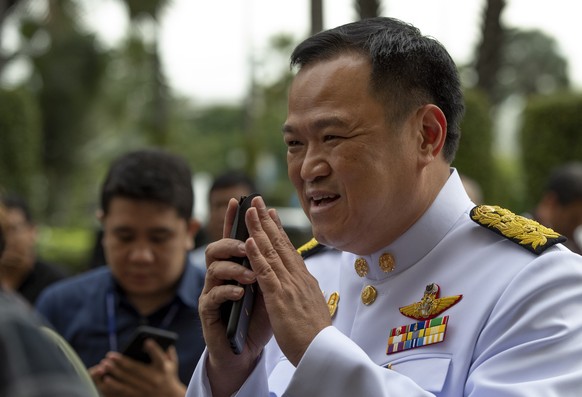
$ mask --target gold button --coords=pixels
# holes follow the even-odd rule
[[[369,268],[367,261],[363,258],[362,259],[361,257],[356,259],[354,267],[355,267],[356,272],[360,277],[364,277],[368,274]]]
[[[330,296],[327,303],[330,315],[333,318],[336,312],[338,306],[339,300],[339,293],[337,292],[333,292]]]
[[[377,296],[377,292],[375,288],[373,286],[367,285],[363,290],[361,294],[361,297],[363,304],[368,305],[372,304],[375,300]]]
[[[394,258],[391,254],[387,253],[385,253],[380,256],[379,261],[379,265],[382,271],[385,272],[392,272],[395,268],[395,262]]]

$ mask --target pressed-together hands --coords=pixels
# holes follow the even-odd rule
[[[146,340],[144,348],[153,360],[149,365],[132,359],[116,352],[109,352],[105,358],[97,365],[88,370],[97,388],[103,397],[184,397],[186,390],[186,386],[182,384],[178,376],[178,357],[174,346],[169,347],[165,353],[154,340]]]
[[[206,251],[206,261],[208,266],[204,288],[199,301],[199,311],[208,352],[207,372],[214,396],[229,396],[241,386],[252,370],[265,345],[273,334],[282,351],[293,365],[297,365],[311,342],[320,331],[332,323],[327,306],[317,281],[308,271],[302,259],[288,238],[275,211],[267,209],[261,196],[254,198],[245,218],[250,238],[244,242],[228,238],[237,209],[237,200],[231,199],[226,213],[223,239],[209,245]],[[259,288],[250,323],[245,347],[239,356],[232,353],[220,315],[220,305],[228,300],[239,300],[242,296],[244,289],[226,282],[233,279],[245,285],[258,281]],[[247,255],[252,267],[252,271],[228,259],[234,257],[242,257]]]

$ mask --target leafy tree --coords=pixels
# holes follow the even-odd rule
[[[246,137],[243,129],[245,114],[245,108],[241,105],[218,105],[194,111],[185,104],[183,115],[190,115],[180,119],[176,126],[176,133],[172,143],[169,147],[174,151],[183,155],[188,158],[194,170],[198,172],[204,171],[215,175],[226,168],[238,168],[247,169],[248,152],[244,149]]]
[[[40,150],[39,156],[45,180],[42,197],[46,198],[42,214],[63,221],[72,213],[71,199],[75,191],[75,175],[83,163],[80,148],[91,134],[91,126],[88,121],[94,99],[98,94],[99,83],[104,69],[102,54],[93,35],[83,32],[78,22],[77,4],[71,0],[55,0],[45,3],[46,9],[44,13],[30,12],[38,3],[22,0],[10,15],[20,27],[20,46],[13,56],[27,59],[32,68],[32,75],[26,84],[29,90],[34,93],[40,110],[41,125]],[[11,150],[18,152],[26,149],[21,147],[12,147]],[[30,176],[22,174],[23,179]]]
[[[0,46],[2,43],[2,35],[4,23],[7,18],[21,1],[17,0],[0,0]],[[7,53],[3,51],[0,51],[0,74],[7,63],[13,59],[17,55],[14,53]]]
[[[15,192],[24,197],[38,197],[35,193],[39,193],[37,187],[39,183],[40,163],[40,114],[36,100],[30,93],[23,89],[9,90],[0,90],[0,132],[0,180],[0,189]],[[30,203],[33,209],[37,209],[39,203],[35,201]]]
[[[142,25],[150,27],[154,34],[149,38],[142,37],[142,42],[145,50],[143,54],[146,59],[144,65],[149,70],[148,77],[148,99],[142,111],[143,121],[141,125],[151,144],[158,146],[167,146],[170,141],[170,133],[169,90],[161,64],[158,41],[159,17],[170,2],[169,0],[121,0],[126,4],[129,14],[131,25],[131,34],[134,40],[139,39]]]
[[[268,53],[271,58],[270,62],[264,63],[282,65],[276,77],[270,82],[265,82],[256,86],[257,98],[257,105],[254,110],[254,129],[253,134],[257,160],[268,161],[272,165],[268,166],[258,162],[254,164],[255,173],[265,195],[270,196],[270,201],[276,205],[287,205],[293,193],[293,189],[287,177],[286,150],[282,138],[281,129],[287,113],[287,94],[293,75],[288,65],[288,57],[296,43],[293,37],[286,35],[276,35],[271,39]]]
[[[503,53],[495,89],[497,97],[506,98],[512,94],[519,94],[527,97],[537,94],[546,94],[570,89],[570,82],[567,73],[567,61],[560,54],[555,39],[538,30],[527,30],[512,29],[507,32],[507,41]]]
[[[538,30],[524,30],[505,27],[501,21],[502,13],[506,5],[506,0],[487,0],[483,13],[483,20],[481,40],[476,49],[473,67],[477,75],[477,87],[487,94],[492,106],[497,106],[511,95],[516,95],[528,96],[539,93],[547,93],[565,89],[569,87],[569,80],[567,74],[567,61],[560,55],[556,42],[553,38]]]

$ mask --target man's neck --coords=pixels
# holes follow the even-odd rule
[[[5,289],[11,291],[17,291],[21,287],[24,282],[29,276],[32,271],[32,268],[26,268],[7,266],[0,266],[0,285]]]
[[[177,289],[173,288],[167,291],[158,293],[154,295],[146,295],[126,294],[127,298],[140,314],[140,315],[145,316],[151,315],[153,313],[157,310],[171,302],[174,297]]]

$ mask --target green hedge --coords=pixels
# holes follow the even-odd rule
[[[574,160],[582,161],[582,95],[571,93],[562,93],[549,96],[537,97],[530,100],[524,111],[522,128],[519,137],[522,150],[522,167],[527,191],[524,199],[527,208],[532,208],[539,199],[546,181],[553,167]]]
[[[475,180],[482,188],[484,202],[490,202],[494,199],[492,186],[494,185],[496,172],[492,151],[493,138],[492,123],[490,115],[490,106],[485,96],[477,90],[469,90],[464,93],[465,97],[466,110],[464,118],[461,124],[461,138],[458,152],[452,165],[457,168],[460,173],[468,176]]]
[[[39,237],[37,247],[39,256],[48,261],[61,266],[71,274],[75,274],[84,271],[88,269],[90,256],[92,252],[95,235],[93,230],[82,228],[62,228],[43,226],[39,226]]]

